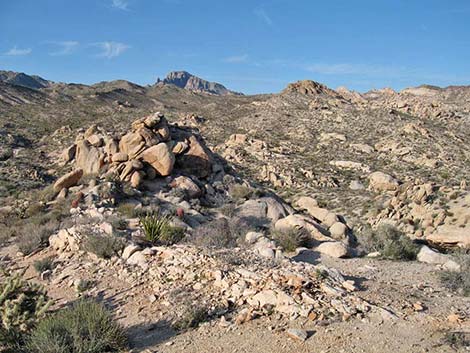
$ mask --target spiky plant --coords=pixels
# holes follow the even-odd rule
[[[149,242],[154,245],[162,244],[163,245],[171,245],[181,240],[184,236],[184,230],[180,227],[176,227],[171,224],[172,218],[170,215],[164,215],[160,213],[150,213],[140,218],[140,222],[145,235],[145,240]]]
[[[8,273],[4,273],[4,278],[0,283],[0,351],[2,347],[7,352],[19,352],[24,342],[25,336],[34,326],[40,319],[44,318],[46,312],[51,304],[44,289],[39,285],[23,280],[21,273],[14,274]]]

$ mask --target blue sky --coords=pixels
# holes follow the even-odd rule
[[[361,91],[388,86],[397,89],[425,83],[443,86],[470,83],[470,0],[323,0],[274,0],[270,1],[242,0],[235,1],[181,0],[0,0],[0,68],[39,75],[55,81],[93,83],[105,80],[124,79],[141,84],[151,84],[171,70],[185,70],[209,80],[220,82],[229,88],[246,93],[278,92],[289,82],[301,79],[310,79],[324,83],[333,88],[343,85]]]

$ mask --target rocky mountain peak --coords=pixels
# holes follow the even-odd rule
[[[169,73],[163,80],[157,78],[157,84],[171,84],[184,89],[196,92],[207,93],[217,95],[240,95],[240,93],[235,92],[228,89],[221,84],[214,82],[210,82],[198,77],[193,75],[188,72],[184,71],[174,71]]]
[[[288,84],[288,86],[283,90],[281,94],[298,93],[304,95],[317,95],[324,94],[328,95],[337,96],[338,94],[333,90],[322,84],[315,81],[309,80],[301,80],[296,82]]]
[[[4,82],[10,84],[21,86],[33,89],[38,89],[48,87],[50,84],[50,82],[37,75],[28,75],[24,73],[20,73],[11,71],[0,71],[0,82]]]

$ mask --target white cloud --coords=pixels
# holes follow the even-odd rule
[[[254,14],[266,24],[271,26],[273,23],[272,19],[271,18],[263,8],[258,8],[254,10]]]
[[[15,46],[5,53],[5,55],[10,56],[23,56],[28,55],[33,51],[31,50],[33,49],[29,48],[22,49]]]
[[[102,52],[97,56],[104,57],[110,59],[119,56],[123,53],[128,49],[131,47],[123,43],[108,41],[107,41],[105,42],[96,43],[96,45],[102,48]]]
[[[240,63],[247,62],[248,60],[248,54],[244,54],[242,55],[238,55],[227,57],[224,60],[225,62],[230,63]]]
[[[126,11],[127,9],[128,11],[128,1],[124,0],[112,0],[112,6],[115,8]]]
[[[73,53],[77,48],[79,46],[79,42],[75,41],[64,41],[60,42],[52,42],[50,43],[59,47],[59,49],[53,52],[49,53],[50,55],[54,56],[69,55]]]

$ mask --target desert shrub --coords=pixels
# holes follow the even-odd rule
[[[448,345],[457,351],[461,351],[459,350],[462,349],[462,351],[466,348],[470,347],[470,333],[466,332],[447,332],[444,336],[444,340],[443,338],[444,343]]]
[[[381,225],[375,231],[370,228],[368,228],[359,235],[359,240],[368,252],[380,252],[381,256],[384,258],[395,260],[415,260],[420,247],[416,244],[402,232],[390,225]]]
[[[253,195],[253,189],[247,186],[240,184],[233,184],[229,189],[229,193],[232,198],[237,200],[248,199]]]
[[[101,258],[108,259],[117,254],[124,247],[124,243],[122,239],[114,236],[108,236],[98,235],[92,234],[87,237],[83,244],[83,249],[96,255]]]
[[[181,331],[196,327],[203,322],[207,321],[209,317],[208,308],[202,305],[186,305],[180,316],[176,318],[173,322],[173,326],[176,330]]]
[[[52,257],[48,257],[43,259],[37,260],[33,263],[33,266],[37,273],[41,274],[42,273],[45,271],[50,270],[52,270],[53,266],[53,259]]]
[[[164,215],[158,212],[150,213],[140,218],[140,222],[145,235],[145,240],[154,245],[171,245],[176,243],[180,241],[185,237],[185,233],[183,228],[174,226],[171,224],[172,216],[168,215]]]
[[[43,320],[33,330],[27,343],[28,353],[103,353],[124,352],[127,347],[127,339],[123,330],[108,311],[102,305],[95,302],[82,300],[78,302],[70,308],[63,309]]]
[[[43,318],[51,303],[42,287],[38,285],[23,280],[20,274],[5,273],[3,278],[0,283],[0,352],[3,348],[6,352],[19,352],[25,340],[25,337],[38,321]]]
[[[455,255],[456,262],[460,265],[460,271],[453,271],[445,270],[440,272],[439,276],[442,284],[449,289],[453,291],[461,294],[465,296],[470,296],[470,254],[460,253]]]
[[[136,205],[132,203],[126,202],[121,202],[117,207],[117,211],[123,216],[129,218],[134,218],[139,216],[139,210],[136,209]]]
[[[292,252],[296,250],[296,248],[301,247],[308,246],[310,238],[309,234],[305,230],[299,229],[292,229],[284,231],[274,231],[271,235],[276,244],[281,247],[284,251],[288,252]]]
[[[244,233],[243,228],[231,221],[225,218],[220,218],[206,223],[196,228],[191,237],[190,242],[198,246],[205,247],[213,247],[218,249],[235,247],[239,244],[239,240]]]
[[[58,229],[58,224],[55,220],[50,220],[43,224],[35,224],[35,222],[31,223],[25,224],[16,231],[18,233],[17,236],[16,241],[19,249],[24,255],[28,255],[48,245],[48,240],[50,236]]]

